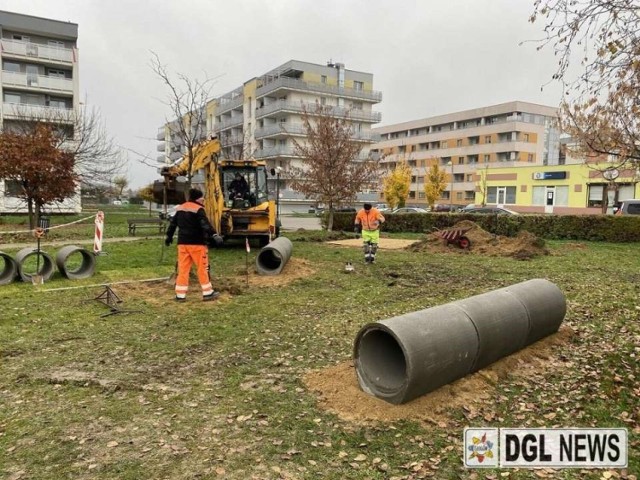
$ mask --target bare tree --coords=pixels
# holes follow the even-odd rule
[[[640,160],[640,47],[640,16],[637,1],[619,0],[536,0],[530,22],[540,21],[544,23],[545,38],[539,42],[538,48],[552,48],[558,59],[558,68],[553,78],[562,83],[565,94],[561,106],[561,128],[576,140],[576,153],[588,155],[593,153],[611,157],[617,168],[627,167],[635,170]],[[574,76],[570,67],[577,63],[582,72]]]
[[[162,64],[159,57],[155,52],[152,52],[151,67],[154,72],[168,89],[166,104],[170,110],[170,116],[167,123],[172,132],[179,140],[188,161],[186,170],[187,178],[187,186],[190,187],[193,175],[192,167],[194,160],[194,151],[196,147],[206,136],[206,109],[214,79],[206,78],[204,80],[192,79],[181,73],[176,74],[177,80],[173,79],[167,70],[166,66]]]
[[[291,178],[292,188],[301,192],[307,197],[323,203],[327,206],[329,211],[328,230],[332,231],[334,208],[342,204],[355,200],[357,193],[367,186],[375,182],[378,172],[379,163],[371,157],[364,159],[358,158],[363,146],[353,139],[353,131],[348,112],[342,115],[333,113],[333,107],[316,104],[314,111],[310,112],[303,107],[302,123],[306,136],[306,141],[300,141],[291,135],[295,148],[295,155],[302,157],[304,163],[303,168],[292,167],[288,173]]]

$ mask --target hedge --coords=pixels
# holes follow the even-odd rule
[[[395,233],[404,232],[422,233],[451,227],[456,223],[463,220],[473,221],[490,233],[507,236],[514,236],[524,230],[546,239],[557,239],[614,242],[620,243],[629,242],[640,242],[640,216],[583,215],[579,216],[573,215],[504,215],[431,213],[425,214],[416,213],[399,215],[385,214],[386,220],[383,231]],[[333,229],[352,232],[355,215],[351,213],[334,213]],[[326,228],[329,213],[325,213],[321,218],[323,227]]]

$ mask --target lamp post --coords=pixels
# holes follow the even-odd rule
[[[451,167],[450,197],[450,212],[453,211],[453,189],[454,175],[453,162],[450,160],[446,165]]]

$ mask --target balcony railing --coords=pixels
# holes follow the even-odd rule
[[[63,48],[27,42],[6,39],[2,39],[1,43],[3,55],[14,55],[24,57],[46,60],[51,60],[66,63],[71,63],[75,61],[75,57],[73,49]]]
[[[292,156],[296,156],[294,147],[288,146],[283,147],[272,147],[261,149],[256,150],[254,153],[254,157],[258,159],[263,158],[286,156],[290,157]]]
[[[165,140],[166,131],[165,126],[163,126],[158,129],[156,137],[157,140]]]
[[[272,136],[281,135],[301,135],[305,136],[308,135],[303,123],[291,123],[285,122],[287,123],[279,123],[257,128],[254,134],[256,139]],[[351,137],[355,140],[358,140],[374,142],[379,136],[378,134],[374,133],[370,131],[353,132]]]
[[[166,145],[164,141],[163,141],[159,143],[158,143],[157,147],[157,151],[160,152],[165,152],[166,150]]]
[[[294,103],[282,101],[277,101],[264,106],[256,110],[256,118],[261,118],[276,112],[284,111],[294,113],[302,113],[306,112],[312,116],[316,110],[316,103]],[[349,120],[356,121],[361,121],[369,123],[381,122],[381,113],[378,112],[349,109],[332,105],[330,113],[334,116],[338,116],[342,117],[348,115]]]
[[[40,90],[53,91],[65,93],[73,93],[73,82],[71,79],[47,76],[35,75],[25,73],[21,73],[3,70],[2,75],[2,82],[4,86],[23,87],[33,88]]]
[[[283,88],[294,90],[322,93],[338,96],[371,101],[376,103],[382,101],[382,93],[378,91],[368,90],[363,90],[341,87],[319,83],[307,82],[300,80],[287,77],[280,77],[272,81],[263,85],[256,90],[256,97],[262,97],[273,91]]]
[[[45,121],[53,121],[65,123],[73,123],[75,119],[75,113],[73,109],[26,104],[16,103],[9,103],[3,102],[3,116],[7,119],[39,119]]]
[[[218,132],[221,131],[226,130],[230,128],[236,127],[240,125],[243,125],[244,121],[244,117],[241,116],[239,117],[222,122],[216,123],[214,127],[214,131]]]
[[[242,106],[244,101],[244,96],[240,94],[240,96],[230,99],[223,98],[219,99],[218,107],[216,109],[217,114],[223,113],[231,110],[236,109]]]

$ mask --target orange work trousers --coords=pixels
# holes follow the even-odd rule
[[[210,280],[209,269],[208,247],[204,245],[184,245],[180,244],[178,247],[178,273],[175,288],[176,297],[181,298],[186,298],[189,284],[189,277],[192,264],[195,264],[198,278],[200,283],[203,295],[209,295],[213,293],[213,288]]]

